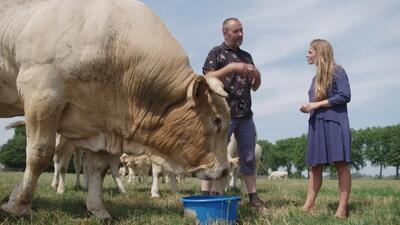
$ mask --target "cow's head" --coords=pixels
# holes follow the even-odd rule
[[[230,116],[228,107],[224,98],[227,95],[222,88],[222,84],[218,79],[201,76],[197,76],[190,84],[187,91],[187,100],[171,108],[166,115],[161,128],[152,135],[152,146],[157,149],[157,153],[165,162],[162,164],[168,164],[174,171],[178,168],[185,171],[194,172],[201,178],[206,179],[217,179],[228,174],[227,145],[227,131],[230,121]]]

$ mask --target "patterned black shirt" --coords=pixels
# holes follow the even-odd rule
[[[227,102],[230,108],[231,117],[238,118],[246,118],[250,117],[254,114],[251,110],[251,96],[250,92],[251,88],[251,83],[249,77],[243,74],[232,73],[225,77],[223,82],[224,86],[224,90],[228,93]],[[220,69],[232,62],[241,62],[245,63],[254,64],[251,55],[245,51],[239,49],[235,51],[223,43],[220,45],[215,47],[209,52],[208,56],[205,61],[203,68],[203,72],[204,74],[209,71],[215,71]]]

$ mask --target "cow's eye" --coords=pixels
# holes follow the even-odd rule
[[[217,127],[217,132],[221,132],[220,131],[222,127],[222,121],[217,115],[214,119],[214,121],[213,121],[215,126]]]

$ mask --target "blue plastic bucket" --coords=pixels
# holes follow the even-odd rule
[[[181,199],[183,203],[184,211],[185,215],[188,216],[196,217],[199,223],[199,224],[203,225],[218,221],[227,221],[231,225],[235,224],[236,218],[238,201],[241,199],[237,196],[212,196],[200,195],[198,196],[188,196]]]

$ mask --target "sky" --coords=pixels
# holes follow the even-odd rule
[[[277,140],[299,136],[307,132],[308,115],[299,112],[299,107],[308,101],[307,92],[315,72],[315,67],[306,63],[306,54],[310,41],[316,38],[328,39],[333,47],[336,62],[346,70],[349,78],[352,94],[352,99],[348,106],[350,124],[352,128],[357,129],[375,126],[386,126],[400,123],[400,106],[399,102],[400,90],[400,1],[396,0],[347,1],[295,0],[282,1],[264,0],[218,0],[191,1],[185,0],[143,0],[161,19],[188,54],[191,65],[194,71],[201,75],[204,61],[210,49],[222,43],[223,39],[221,28],[222,21],[229,17],[237,17],[242,23],[244,30],[244,40],[241,48],[249,52],[262,76],[262,84],[258,91],[252,93],[254,118],[256,125],[259,139],[267,140],[273,143]],[[7,124],[20,118],[0,119],[0,145],[12,136],[13,132],[4,128]],[[375,169],[369,166],[360,172],[374,174]],[[394,174],[394,169],[387,168],[384,174]]]

